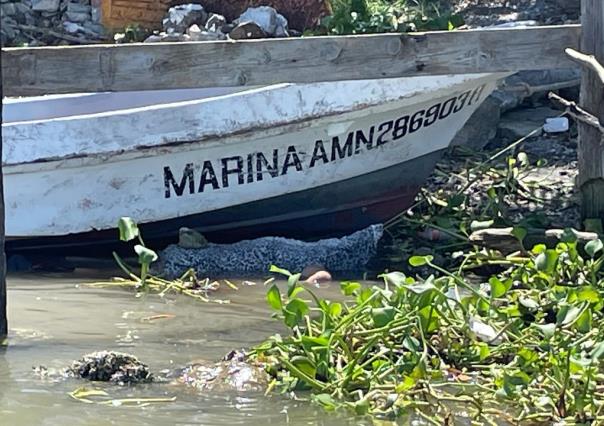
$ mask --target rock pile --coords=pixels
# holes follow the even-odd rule
[[[131,355],[123,353],[108,351],[100,351],[84,355],[81,360],[74,361],[69,370],[77,377],[94,381],[107,381],[121,384],[144,383],[153,381],[153,377],[147,365],[141,362],[135,357]]]
[[[91,4],[91,0],[0,0],[0,39],[3,46],[14,46],[27,45],[31,46],[48,45],[58,45],[80,43],[87,43],[104,38],[105,33],[100,21],[100,6]]]
[[[288,20],[273,8],[268,6],[253,7],[248,9],[232,22],[228,22],[224,15],[208,12],[200,4],[184,4],[170,8],[162,22],[163,31],[156,32],[147,38],[144,42],[195,41],[211,41],[231,39],[235,40],[264,38],[271,37],[288,37],[295,34],[288,27]]]

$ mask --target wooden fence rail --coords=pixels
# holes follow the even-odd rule
[[[579,49],[580,25],[511,29],[326,37],[225,42],[173,43],[26,48],[7,48],[2,50],[2,68],[5,96],[18,96],[78,92],[168,89],[262,85],[286,82],[306,82],[386,78],[409,76],[512,71],[569,67],[574,66],[563,52],[565,48]]]

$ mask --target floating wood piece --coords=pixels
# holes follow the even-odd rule
[[[574,67],[573,63],[564,52],[565,47],[577,48],[579,44],[580,25],[518,29],[478,30],[405,34],[391,34],[235,41],[51,47],[3,49],[5,96],[19,96],[58,93],[171,89],[260,85],[288,82],[297,83],[366,79],[377,79],[410,76],[502,72],[523,70]]]
[[[518,240],[513,234],[513,228],[492,228],[476,231],[471,234],[469,240],[473,244],[487,248],[497,250],[505,254],[513,253],[518,251],[522,251],[523,247]],[[538,244],[544,244],[550,247],[554,247],[559,242],[566,231],[559,229],[546,230],[542,229],[529,229],[523,243],[525,249],[529,249]],[[587,232],[581,232],[573,230],[572,231],[579,242],[586,242],[600,238],[597,233]]]

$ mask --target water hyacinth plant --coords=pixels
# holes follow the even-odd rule
[[[342,301],[321,300],[312,290],[298,282],[300,276],[276,269],[288,276],[287,290],[273,284],[268,291],[267,302],[291,332],[286,336],[274,336],[251,351],[251,358],[264,363],[273,379],[270,388],[284,392],[309,392],[312,400],[328,410],[347,408],[359,414],[391,419],[402,416],[418,416],[432,424],[452,424],[461,417],[467,417],[480,424],[548,424],[559,421],[569,424],[601,424],[604,420],[604,278],[601,269],[604,262],[603,243],[597,239],[580,248],[570,230],[554,248],[538,245],[527,253],[496,259],[501,272],[482,281],[471,281],[461,273],[465,266],[488,262],[493,258],[477,252],[466,255],[458,270],[450,272],[434,264],[431,256],[411,257],[410,264],[415,267],[432,268],[435,274],[423,279],[412,278],[397,272],[382,275],[383,284],[369,287],[353,282],[341,283]]]
[[[139,241],[133,246],[140,267],[139,275],[114,251],[113,256],[117,264],[125,274],[127,278],[114,278],[109,282],[99,282],[87,284],[92,287],[134,287],[139,295],[150,292],[158,293],[162,297],[170,293],[181,294],[204,302],[229,303],[229,300],[209,298],[210,294],[219,289],[222,285],[217,281],[212,281],[208,278],[203,279],[198,278],[194,269],[189,269],[181,276],[174,280],[167,280],[157,275],[151,274],[151,265],[159,259],[157,253],[145,245],[141,232],[136,222],[131,217],[121,217],[118,222],[119,237],[122,242]],[[222,280],[232,290],[237,290],[236,286],[226,280]]]

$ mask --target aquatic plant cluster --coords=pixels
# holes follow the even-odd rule
[[[471,282],[461,273],[466,265],[489,263],[482,252],[465,255],[459,270],[450,272],[434,264],[431,256],[414,256],[409,261],[413,267],[430,267],[437,273],[421,280],[396,272],[382,275],[383,286],[363,287],[360,283],[344,282],[341,286],[344,302],[322,300],[309,288],[298,283],[299,275],[288,274],[288,287],[282,291],[275,283],[268,290],[267,301],[291,332],[288,336],[274,336],[251,351],[251,358],[265,364],[273,379],[270,388],[284,392],[310,390],[312,400],[329,410],[348,408],[360,415],[368,414],[379,417],[419,416],[433,424],[448,424],[462,416],[487,424],[506,422],[528,424],[565,420],[565,425],[604,420],[604,372],[601,367],[604,354],[604,276],[601,270],[604,258],[602,241],[595,240],[580,248],[572,232],[566,232],[555,249],[539,245],[524,253],[496,260],[507,268],[484,282]]]
[[[322,20],[320,28],[311,32],[314,34],[324,32],[335,35],[414,31],[433,30],[451,30],[464,24],[463,17],[452,13],[450,2],[439,0],[330,0],[332,14]]]
[[[222,286],[218,281],[212,281],[208,278],[202,279],[198,278],[194,269],[189,269],[180,276],[172,280],[168,280],[151,273],[153,263],[157,262],[159,258],[156,252],[146,246],[137,223],[131,217],[121,217],[118,222],[119,237],[122,242],[139,242],[133,246],[140,267],[138,274],[114,251],[113,256],[117,264],[125,274],[127,278],[114,277],[111,281],[90,283],[86,286],[102,288],[115,286],[116,287],[135,288],[138,297],[149,292],[156,293],[161,297],[173,293],[187,296],[203,302],[224,303],[229,303],[228,300],[209,298],[210,294]],[[236,286],[227,280],[222,280],[229,288],[237,290]]]

